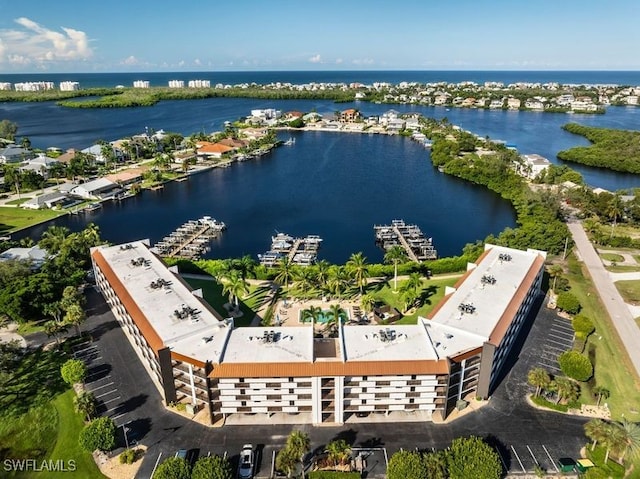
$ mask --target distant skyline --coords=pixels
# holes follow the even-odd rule
[[[69,5],[48,0],[24,0],[20,2],[0,0],[0,73],[28,73],[208,71],[349,70],[640,70],[640,57],[637,53],[640,37],[637,21],[640,16],[640,1],[620,0],[608,3],[594,0],[531,0],[526,2],[501,0],[449,0],[445,2],[409,0],[399,3],[377,0],[327,0],[320,2],[238,0],[234,2],[218,2],[186,0],[170,4],[147,0],[114,0],[100,4],[90,0]]]

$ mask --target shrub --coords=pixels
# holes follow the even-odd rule
[[[119,459],[120,464],[131,464],[135,462],[136,456],[136,451],[133,449],[126,449],[120,454]]]
[[[86,452],[94,452],[95,450],[108,451],[112,450],[115,445],[116,429],[114,421],[106,416],[93,420],[93,421],[84,427],[79,436],[79,444]]]
[[[392,455],[388,462],[387,475],[388,479],[421,479],[427,476],[427,470],[421,454],[415,451],[406,451],[402,450],[397,452]]]
[[[558,295],[556,303],[557,307],[561,310],[566,312],[570,314],[576,314],[580,311],[581,307],[580,303],[576,296],[569,292],[563,292]]]
[[[593,376],[593,366],[589,358],[578,352],[572,350],[562,353],[558,358],[558,362],[563,373],[567,376],[578,381],[586,381]]]
[[[76,359],[69,359],[62,365],[60,370],[62,378],[67,384],[71,385],[83,382],[86,377],[87,373],[87,368],[83,361]]]
[[[576,334],[576,337],[584,341],[590,334],[594,332],[595,328],[593,321],[589,318],[583,315],[578,315],[573,318],[572,322],[572,326]]]

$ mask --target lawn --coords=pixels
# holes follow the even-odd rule
[[[640,272],[640,265],[636,266],[626,265],[617,265],[615,266],[605,266],[606,270],[615,273],[637,272]]]
[[[458,281],[458,277],[449,277],[439,280],[437,276],[428,280],[424,279],[421,297],[422,305],[415,310],[412,310],[394,324],[415,324],[419,315],[425,317],[440,301],[444,296],[445,286],[452,286]],[[376,299],[398,309],[399,311],[404,312],[404,304],[402,300],[402,294],[393,291],[393,281],[392,279],[387,282],[379,283],[371,293]],[[407,281],[398,280],[398,291],[402,288],[403,283]]]
[[[640,280],[623,280],[615,282],[616,287],[622,296],[625,302],[636,305],[640,304]]]
[[[621,255],[613,253],[599,253],[600,257],[604,260],[612,262],[623,262],[625,258]]]
[[[222,286],[214,280],[184,278],[193,289],[202,289],[205,301],[216,311],[223,317],[227,317],[228,313],[224,306],[229,300],[228,296],[222,293]],[[240,318],[236,318],[234,322],[235,326],[248,326],[251,322],[262,305],[263,305],[269,291],[269,287],[262,286],[250,285],[248,294],[239,302],[241,311],[244,313]]]
[[[640,421],[640,396],[638,392],[640,384],[627,355],[621,352],[624,348],[590,279],[588,273],[572,254],[568,261],[568,272],[567,276],[571,285],[571,291],[578,299],[582,307],[582,313],[592,319],[596,327],[596,332],[589,337],[588,344],[595,346],[595,377],[597,385],[605,387],[610,390],[611,396],[606,400],[614,419],[621,420],[623,416],[633,421]],[[583,397],[583,401],[593,403],[585,384]]]
[[[66,211],[54,211],[49,209],[37,210],[25,209],[13,207],[0,207],[0,233],[7,233],[26,228],[33,225],[44,222],[67,213]]]

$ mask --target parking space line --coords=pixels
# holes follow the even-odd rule
[[[114,421],[119,418],[124,416],[127,413],[124,413],[120,414],[116,416],[111,418]]]
[[[89,346],[89,347],[82,349],[74,351],[74,356],[76,356],[80,355],[86,351],[92,350],[96,350],[98,349],[94,346]]]
[[[114,384],[113,380],[112,382],[91,389],[90,392],[94,392],[99,389],[109,386]]]
[[[518,462],[519,463],[523,473],[525,473],[527,472],[522,463],[517,453],[512,445],[510,447],[516,458]]]
[[[115,401],[121,398],[121,396],[117,396],[117,397],[106,401],[102,401],[103,404],[107,404],[111,402]]]
[[[572,337],[574,336],[574,332],[572,328],[565,328],[554,326],[553,326],[548,330],[551,332],[562,334]]]
[[[117,392],[117,389],[113,389],[113,390],[107,392],[97,396],[96,395],[96,399],[98,399],[112,393]]]
[[[535,463],[537,467],[540,467],[540,465],[536,457],[533,453],[529,445],[526,445],[526,449],[527,448]]]
[[[556,473],[558,473],[560,472],[557,466],[548,451],[544,445],[542,445],[542,447],[549,459],[551,463],[556,471]]]

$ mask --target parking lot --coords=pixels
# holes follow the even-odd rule
[[[574,333],[572,326],[569,320],[556,315],[551,315],[547,320],[545,326],[547,330],[542,349],[540,353],[538,362],[539,366],[543,368],[553,375],[557,375],[562,374],[557,359],[560,354],[572,348],[573,343]]]

